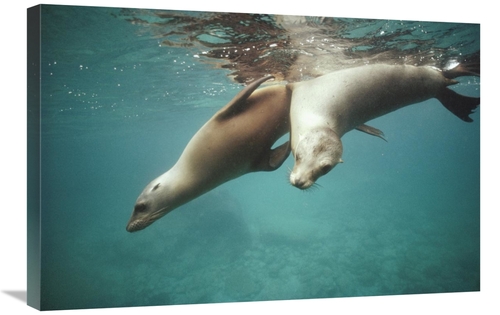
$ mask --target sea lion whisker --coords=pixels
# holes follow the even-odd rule
[[[315,182],[316,183],[314,183],[309,187],[308,188],[303,190],[304,192],[311,193],[318,190],[322,188],[323,187],[319,184]]]

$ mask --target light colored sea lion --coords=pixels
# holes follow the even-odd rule
[[[178,207],[228,181],[250,172],[275,170],[283,163],[290,153],[289,141],[273,149],[271,148],[279,138],[289,132],[289,113],[291,94],[285,85],[275,85],[256,90],[263,82],[273,77],[269,76],[252,82],[202,126],[189,142],[175,165],[165,173],[152,181],[146,186],[138,198],[126,229],[131,232],[143,229]]]
[[[367,65],[338,71],[307,81],[289,84],[292,91],[291,118],[291,147],[295,162],[289,178],[291,184],[301,189],[306,189],[312,186],[318,178],[326,174],[342,160],[342,143],[340,139],[345,133],[355,128],[383,138],[382,131],[362,124],[368,121],[411,104],[421,102],[431,98],[436,98],[450,111],[464,121],[471,122],[469,115],[478,107],[480,99],[459,95],[446,87],[459,82],[452,79],[459,76],[474,75],[479,76],[479,63],[457,64],[453,68],[442,70],[432,67],[420,67],[405,65]]]

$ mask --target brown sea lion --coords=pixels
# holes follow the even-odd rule
[[[289,131],[289,109],[292,95],[285,85],[275,85],[256,90],[263,82],[273,77],[269,76],[252,82],[202,126],[189,142],[175,165],[168,171],[149,183],[138,197],[133,212],[126,228],[130,232],[141,230],[178,207],[228,181],[250,172],[275,170],[283,163],[290,153],[289,141],[273,149],[275,142]]]

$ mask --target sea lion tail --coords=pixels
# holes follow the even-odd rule
[[[455,115],[461,119],[466,122],[470,122],[474,121],[468,116],[473,113],[480,103],[480,98],[470,97],[464,96],[457,93],[447,88],[445,88],[440,91],[436,97],[443,105],[446,108]]]

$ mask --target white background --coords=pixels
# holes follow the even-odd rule
[[[493,1],[472,0],[456,1],[419,0],[415,1],[382,0],[378,1],[306,0],[260,0],[244,1],[202,0],[188,1],[115,0],[85,1],[66,0],[49,2],[45,4],[82,5],[187,10],[264,13],[323,16],[481,23],[481,99],[480,112],[481,120],[481,292],[467,293],[414,295],[385,297],[352,298],[246,303],[106,309],[70,311],[58,311],[58,314],[164,314],[191,314],[208,313],[229,314],[240,313],[361,314],[371,313],[398,314],[500,314],[500,304],[499,273],[500,261],[498,257],[500,220],[498,168],[499,155],[498,150],[500,117],[498,113],[500,102],[496,94],[499,89],[498,43],[499,38],[498,9],[494,8]],[[5,314],[28,314],[38,312],[26,305],[18,295],[9,292],[26,292],[26,22],[26,9],[40,3],[22,0],[4,2],[1,20],[0,97],[0,138],[0,238],[1,242],[0,295],[0,313]]]

